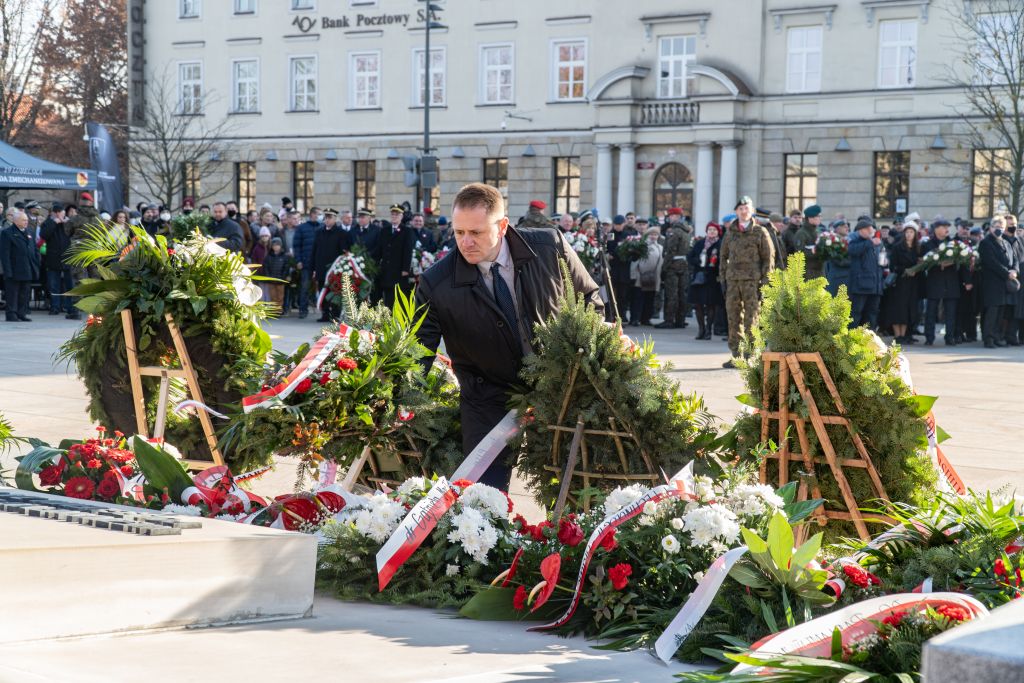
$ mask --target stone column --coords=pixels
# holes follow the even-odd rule
[[[732,212],[738,197],[737,180],[737,143],[733,142],[722,143],[720,169],[718,218]]]
[[[708,142],[697,143],[697,162],[693,219],[695,227],[697,233],[702,234],[707,223],[713,220],[717,221],[720,216],[714,216],[714,208],[712,204],[713,196],[713,152],[712,143]]]
[[[624,215],[630,211],[636,211],[635,202],[636,169],[635,154],[635,144],[621,144],[619,148],[619,163],[617,205],[616,213]]]
[[[603,143],[596,144],[595,197],[595,205],[602,219],[611,214],[612,208],[612,154],[611,145]],[[581,207],[582,211],[590,207]]]

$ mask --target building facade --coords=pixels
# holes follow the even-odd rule
[[[298,204],[382,210],[393,202],[423,198],[407,172],[407,159],[422,154],[425,98],[430,98],[431,144],[439,161],[439,185],[429,197],[445,214],[459,186],[478,180],[496,185],[507,195],[509,215],[520,216],[531,199],[545,199],[551,212],[597,208],[602,215],[631,211],[646,214],[682,205],[700,226],[731,211],[738,194],[749,194],[766,209],[789,210],[815,203],[848,217],[868,212],[883,220],[904,213],[985,218],[998,206],[999,153],[973,149],[959,115],[964,93],[946,80],[954,59],[952,13],[964,8],[960,0],[759,0],[701,1],[521,0],[437,0],[429,57],[425,59],[424,2],[403,0],[130,0],[136,45],[145,61],[133,61],[133,116],[139,115],[139,79],[170,78],[181,114],[231,120],[216,165],[207,177],[194,177],[185,192],[207,199],[236,196],[245,208],[291,196]],[[133,176],[131,196],[137,201],[147,194]],[[423,90],[424,69],[430,69],[429,93]]]

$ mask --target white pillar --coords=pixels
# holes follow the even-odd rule
[[[619,146],[619,163],[617,205],[617,213],[624,215],[628,212],[636,211],[635,200],[636,167],[635,156],[635,144],[624,144]]]
[[[598,143],[596,147],[595,196],[595,205],[602,219],[611,214],[612,208],[612,152],[610,144]],[[582,206],[580,210],[586,210]]]
[[[713,196],[713,152],[712,143],[708,142],[698,143],[694,211],[693,215],[696,232],[702,234],[707,223],[713,220],[717,221],[718,217],[714,217]]]
[[[718,218],[732,212],[738,197],[737,178],[737,145],[734,141],[722,144],[720,168]]]

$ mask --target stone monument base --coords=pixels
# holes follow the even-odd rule
[[[1024,600],[1017,600],[993,610],[987,617],[957,627],[935,637],[925,644],[922,663],[922,682],[927,683],[1008,683],[1012,681],[1024,681]]]

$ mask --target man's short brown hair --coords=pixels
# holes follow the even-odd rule
[[[497,214],[504,216],[504,198],[498,189],[492,186],[481,183],[472,183],[462,187],[454,198],[453,208],[473,209],[482,207],[486,210],[488,217]]]

